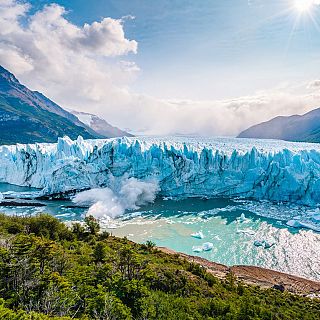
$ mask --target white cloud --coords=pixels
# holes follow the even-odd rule
[[[126,122],[130,121],[129,125],[139,131],[138,123],[144,124],[141,128],[142,133],[167,135],[172,133],[187,134],[217,135],[224,136],[236,135],[243,130],[250,126],[270,119],[279,115],[283,115],[302,114],[320,105],[320,93],[313,92],[297,95],[293,93],[275,90],[260,93],[253,96],[242,97],[235,99],[216,101],[187,101],[183,100],[169,101],[158,101],[154,99],[145,97],[139,99],[140,103],[136,105],[137,114],[136,117],[128,119]]]
[[[20,28],[19,24],[17,20],[21,17],[24,16],[30,7],[29,4],[25,3],[17,3],[13,0],[0,0],[0,34],[3,35],[9,34],[12,32],[18,31]]]
[[[320,80],[318,79],[312,81],[308,84],[307,88],[310,89],[315,89],[320,88]]]
[[[302,113],[320,105],[320,94],[317,81],[299,93],[282,88],[267,92],[261,92],[256,95],[221,101],[167,101],[131,92],[130,85],[139,71],[138,66],[127,58],[128,54],[137,52],[137,42],[126,38],[123,27],[124,19],[105,18],[101,21],[79,27],[67,20],[65,9],[59,5],[53,4],[45,7],[31,16],[27,16],[30,5],[12,0],[0,0],[0,63],[14,73],[28,87],[42,92],[47,96],[66,108],[95,113],[103,117],[111,123],[138,133],[155,134],[173,134],[234,135],[251,125],[271,118],[278,115],[289,115],[295,113]]]
[[[134,76],[138,69],[133,62],[123,62],[123,56],[128,54],[137,52],[137,41],[126,39],[123,30],[123,20],[106,18],[101,21],[79,27],[66,20],[66,13],[64,8],[56,4],[48,5],[33,15],[27,16],[30,5],[11,0],[0,0],[0,63],[18,76],[21,81],[33,89],[41,91],[66,107],[71,106],[86,105],[88,109],[91,102],[101,101],[107,96],[109,101],[120,102],[127,95],[126,90],[127,85]]]
[[[28,56],[25,56],[17,47],[8,44],[4,46],[0,43],[0,61],[6,62],[3,64],[9,66],[9,69],[13,69],[10,67],[14,67],[15,73],[20,74],[25,73],[33,70],[32,61],[30,61]]]
[[[79,53],[85,54],[97,54],[103,56],[118,56],[137,52],[137,42],[133,40],[129,40],[125,38],[122,24],[122,20],[117,20],[110,18],[105,18],[100,22],[94,22],[91,24],[86,24],[81,28],[67,21],[64,17],[66,13],[64,8],[56,4],[51,4],[35,14],[31,19],[29,29],[35,37],[39,37],[41,42],[50,35],[50,41],[54,40],[55,44],[60,44],[63,48]]]
[[[131,52],[137,53],[137,42],[133,40],[128,40],[125,38],[123,29],[121,24],[119,20],[115,20],[110,18],[104,18],[100,23],[96,22],[92,23],[91,25],[87,24],[84,25],[83,32],[79,40],[79,44],[84,48],[94,51],[103,55],[112,56],[122,55]],[[109,44],[105,40],[106,38],[110,39]]]

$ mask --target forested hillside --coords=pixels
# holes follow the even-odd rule
[[[222,281],[209,274],[199,265],[180,258],[176,255],[168,254],[158,251],[151,242],[140,245],[99,231],[99,225],[92,217],[86,218],[85,225],[76,224],[70,229],[51,216],[44,215],[23,218],[0,215],[0,319],[74,319],[209,319],[320,319],[320,301],[311,299],[272,289],[264,290],[237,282],[232,274]]]

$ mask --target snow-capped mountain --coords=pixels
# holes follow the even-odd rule
[[[75,139],[80,135],[86,138],[99,138],[101,136],[85,125],[76,117],[62,108],[39,92],[32,91],[20,83],[14,75],[4,68],[0,66],[0,144],[28,143],[37,142],[56,142],[59,137],[67,135]]]
[[[111,125],[105,120],[93,114],[82,112],[80,112],[72,110],[73,111],[69,111],[74,115],[83,123],[99,134],[105,137],[112,138],[112,137],[133,136],[133,135],[129,133]]]
[[[41,188],[46,195],[59,194],[99,187],[107,187],[118,179],[132,177],[147,182],[154,182],[159,186],[160,194],[164,196],[185,197],[239,196],[276,201],[288,201],[301,204],[314,205],[320,203],[320,145],[314,144],[245,139],[198,139],[184,137],[148,138],[117,138],[106,140],[84,140],[80,137],[75,141],[60,137],[58,143],[5,146],[0,146],[0,181],[15,184]]]
[[[320,107],[303,115],[296,115],[284,117],[285,116],[280,116],[263,123],[255,125],[240,133],[238,137],[243,138],[277,139],[280,139],[290,141],[319,142],[320,142]]]

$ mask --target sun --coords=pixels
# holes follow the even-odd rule
[[[294,5],[295,9],[301,13],[305,13],[311,11],[312,8],[314,4],[314,1],[312,0],[295,0],[294,3]]]

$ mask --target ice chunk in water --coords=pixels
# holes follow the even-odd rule
[[[202,231],[198,231],[200,232],[192,233],[191,236],[198,239],[203,239],[204,237],[204,235]]]
[[[251,221],[250,219],[246,217],[244,213],[243,212],[239,218],[237,218],[237,221],[240,223],[247,223]]]
[[[203,251],[209,251],[213,249],[213,243],[209,242],[207,242],[202,245]]]
[[[286,224],[291,227],[298,228],[303,228],[310,229],[317,232],[320,232],[320,226],[316,225],[316,224],[303,221],[293,220],[289,220]]]
[[[300,228],[301,226],[300,222],[298,220],[295,219],[287,221],[286,225],[294,228]]]
[[[300,226],[303,228],[311,229],[312,230],[318,232],[320,232],[320,226],[318,226],[312,223],[304,222],[300,222]]]
[[[251,230],[253,229],[248,228],[246,229],[241,229],[237,230],[237,233],[242,233],[246,235],[250,235],[251,236],[255,234],[255,231]]]
[[[203,250],[202,246],[193,246],[192,249],[193,252],[199,253],[203,251]]]
[[[263,247],[264,249],[268,249],[274,246],[275,244],[274,242],[270,243],[265,240],[259,241],[261,240],[255,240],[254,243],[255,246],[258,247]]]
[[[312,215],[312,220],[314,220],[316,222],[320,222],[320,211],[318,207],[316,210]]]
[[[255,239],[254,244],[256,247],[260,247],[263,246],[263,242],[258,240],[256,240]]]
[[[274,243],[270,243],[266,241],[264,241],[264,249],[268,249],[274,246],[276,244]]]

